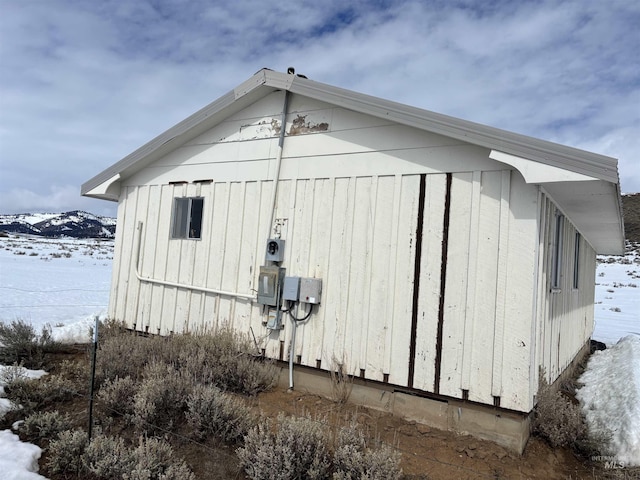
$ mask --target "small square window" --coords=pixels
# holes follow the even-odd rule
[[[173,208],[172,238],[181,239],[201,239],[203,207],[204,198],[200,197],[185,197],[183,198],[175,198]]]

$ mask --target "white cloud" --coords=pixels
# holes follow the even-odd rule
[[[315,80],[593,151],[619,158],[623,191],[640,191],[637,156],[640,133],[640,66],[635,59],[640,46],[640,3],[621,0],[598,2],[541,0],[517,2],[379,1],[267,4],[252,0],[219,3],[127,0],[79,3],[63,0],[54,3],[7,0],[0,21],[0,189],[3,209],[19,205],[8,192],[21,189],[56,196],[50,185],[74,185],[75,205],[81,205],[77,192],[82,183],[188,115],[235,87],[263,66],[283,71],[290,65]]]

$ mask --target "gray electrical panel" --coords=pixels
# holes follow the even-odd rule
[[[261,266],[258,278],[258,289],[257,302],[260,304],[272,306],[278,306],[282,288],[283,281],[286,269],[278,266]]]
[[[299,297],[300,281],[300,277],[290,277],[288,276],[284,278],[283,295],[283,300],[298,301]]]
[[[284,252],[285,240],[281,239],[268,239],[266,247],[266,257],[265,257],[267,261],[280,262],[284,261]]]
[[[316,278],[301,278],[300,281],[299,300],[301,303],[318,304],[320,303],[322,290],[322,279]]]

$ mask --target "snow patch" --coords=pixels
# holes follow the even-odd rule
[[[18,436],[9,430],[0,431],[0,470],[2,473],[2,478],[6,480],[18,480],[47,479],[36,473],[38,470],[38,459],[40,458],[42,451],[38,446],[32,444],[21,442]]]
[[[603,453],[615,455],[618,462],[628,466],[640,466],[640,336],[627,336],[619,341],[615,346],[602,351],[595,352],[590,359],[585,371],[579,380],[584,386],[578,391],[576,396],[581,403],[586,418],[590,433],[597,436],[611,437]]]

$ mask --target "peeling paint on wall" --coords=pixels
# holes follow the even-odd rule
[[[241,125],[239,131],[239,135],[236,139],[235,136],[228,137],[220,141],[249,140],[274,137],[280,135],[281,126],[281,122],[275,118],[270,119],[264,119],[258,122],[250,123]]]
[[[290,135],[297,135],[316,132],[326,131],[329,129],[329,125],[327,122],[315,123],[306,121],[307,115],[297,115],[297,118],[293,121],[290,129],[288,133]]]

